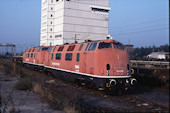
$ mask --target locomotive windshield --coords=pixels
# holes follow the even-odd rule
[[[98,47],[99,49],[108,48],[112,48],[111,43],[109,43],[101,42]]]
[[[124,46],[122,44],[118,43],[113,43],[114,48],[115,48],[119,49],[124,50]]]

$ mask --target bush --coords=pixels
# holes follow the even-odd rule
[[[66,105],[64,104],[66,104],[64,100],[60,97],[59,98],[54,100],[50,103],[50,107],[55,110],[63,110],[64,109]]]
[[[32,84],[31,80],[27,78],[22,78],[24,79],[20,79],[15,86],[16,89],[21,90],[28,90],[32,89]]]

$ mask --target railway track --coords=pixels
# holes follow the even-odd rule
[[[130,95],[127,95],[127,94],[123,96],[125,100],[130,102],[131,103],[132,103],[139,107],[143,107],[144,109],[149,110],[152,112],[167,112],[168,113],[169,111],[169,107],[155,102],[154,101],[150,101],[145,99]]]
[[[148,112],[155,113],[159,112],[162,113],[169,113],[169,107],[158,103],[153,101],[148,100],[138,97],[126,94],[119,96],[114,94],[114,95],[110,93],[96,91],[92,90],[94,91],[91,91],[97,95],[100,95],[104,97],[108,97],[106,98],[114,100],[121,102],[122,103],[128,104],[127,105],[132,107],[132,106],[142,112]],[[111,111],[112,110],[101,108],[103,111],[110,111],[110,112],[106,112],[106,113],[110,113]],[[87,108],[86,111],[90,109],[88,108]]]
[[[151,101],[147,100],[142,98],[131,95],[125,94],[120,96],[114,95],[111,93],[106,92],[102,92],[92,89],[86,88],[88,87],[82,87],[84,88],[80,87],[84,90],[88,92],[90,92],[94,94],[95,95],[99,95],[108,99],[113,100],[120,101],[118,102],[124,103],[128,106],[132,106],[139,111],[144,112],[166,112],[168,113],[169,111],[169,107],[158,103],[159,102]],[[105,113],[116,112],[111,109],[99,106],[92,107],[92,106],[79,102],[75,104],[80,107],[82,112],[87,113],[92,113],[98,111],[96,112]],[[12,60],[8,59],[3,60],[6,62],[10,62]],[[74,86],[76,86],[75,84]]]

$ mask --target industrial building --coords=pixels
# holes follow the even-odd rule
[[[68,43],[83,42],[86,40],[97,40],[106,39],[106,38],[108,34],[108,29],[109,11],[112,8],[109,8],[109,0],[42,0],[41,17],[41,31],[40,44],[41,46],[60,45],[66,43]]]

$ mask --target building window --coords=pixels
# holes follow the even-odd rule
[[[61,53],[57,53],[56,56],[56,60],[60,60],[61,58]]]
[[[52,38],[52,35],[50,35],[50,38]]]
[[[53,10],[53,7],[51,7],[51,10]]]
[[[65,61],[66,60],[67,60],[71,61],[72,59],[72,53],[66,53]]]
[[[109,11],[110,10],[96,8],[92,8],[92,11],[97,12],[103,12],[108,13]]]
[[[49,30],[52,31],[52,28]]]
[[[33,57],[33,53],[31,53],[31,57]]]
[[[55,39],[56,38],[62,37],[62,34],[58,34],[60,35],[55,35]]]
[[[47,16],[48,15],[43,15],[42,18],[46,18]]]
[[[80,59],[80,53],[77,53],[77,61],[81,60]]]
[[[46,36],[42,36],[42,38],[46,38]]]
[[[42,32],[45,32],[46,30],[46,28],[42,29]]]
[[[51,3],[53,3],[53,0],[51,0]]]
[[[42,25],[45,25],[46,23],[47,22],[42,22]]]
[[[52,20],[51,23],[52,25]]]
[[[51,16],[52,17],[53,17],[52,13]]]

